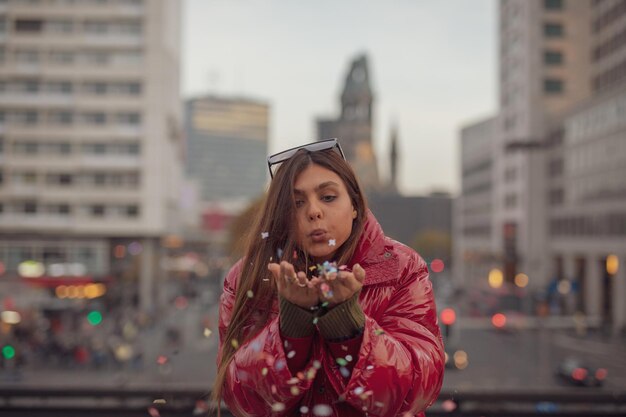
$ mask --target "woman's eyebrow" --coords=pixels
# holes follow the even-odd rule
[[[315,187],[314,191],[318,192],[323,189],[325,188],[332,187],[332,186],[339,187],[339,186],[340,185],[333,181],[329,181],[322,183]],[[303,195],[305,194],[305,192],[301,190],[297,189],[294,189],[294,194]]]

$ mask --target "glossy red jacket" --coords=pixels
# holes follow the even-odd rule
[[[444,349],[438,325],[432,289],[425,261],[411,249],[386,237],[373,215],[369,213],[365,229],[350,265],[358,263],[367,271],[359,302],[366,316],[365,328],[351,374],[345,378],[326,343],[317,332],[313,339],[310,358],[299,378],[294,378],[287,365],[286,350],[279,329],[278,302],[274,301],[270,319],[263,329],[239,347],[230,363],[222,397],[235,416],[313,416],[317,415],[402,417],[423,416],[423,412],[437,397],[442,384],[444,365]],[[241,260],[227,273],[220,305],[220,357],[222,340],[230,320],[240,268]]]

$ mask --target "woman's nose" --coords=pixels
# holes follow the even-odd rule
[[[319,206],[313,203],[309,207],[308,216],[310,220],[314,220],[318,219],[322,217],[322,212]]]

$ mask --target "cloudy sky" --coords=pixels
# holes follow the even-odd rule
[[[379,155],[381,171],[386,175],[389,136],[393,122],[398,125],[401,154],[400,167],[400,188],[405,195],[416,195],[441,190],[457,193],[459,189],[459,128],[494,114],[497,106],[496,0],[308,0],[183,0],[182,94],[185,98],[209,93],[247,97],[268,102],[271,107],[270,132],[270,152],[315,140],[315,118],[338,116],[339,97],[351,60],[362,52],[368,55],[371,81],[375,93],[374,146]]]

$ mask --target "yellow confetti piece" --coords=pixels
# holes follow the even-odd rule
[[[248,290],[247,293],[246,292],[248,298],[253,298],[254,296],[254,294],[252,290]]]
[[[205,328],[204,331],[204,337],[207,338],[211,336],[212,332],[209,328]]]
[[[374,334],[378,336],[379,335],[381,335],[385,333],[384,330],[380,329],[375,329],[374,332]]]
[[[285,404],[279,402],[272,404],[272,411],[278,412],[283,411],[286,409]]]
[[[262,376],[266,376],[268,373],[268,369],[267,367],[263,367],[261,371]]]
[[[164,399],[155,399],[153,402],[153,404],[166,404],[166,400]]]
[[[300,391],[298,387],[294,386],[292,386],[290,391],[293,396],[295,396],[299,395]]]
[[[236,349],[239,347],[239,343],[236,339],[232,339],[231,342],[232,347]]]

